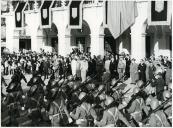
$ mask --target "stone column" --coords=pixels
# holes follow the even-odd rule
[[[104,37],[105,35],[104,34],[100,34],[99,37],[99,53],[103,58],[104,56]]]
[[[14,23],[15,25],[14,20],[14,15],[10,14],[6,16],[6,46],[10,51],[11,53],[13,51],[13,47],[14,43],[13,44],[14,40],[14,27],[15,29]]]
[[[19,36],[14,36],[13,39],[13,46],[12,44],[13,48],[12,46],[13,50],[12,48],[13,51],[19,50]]]
[[[140,29],[135,29],[131,28],[131,57],[136,59],[137,61],[138,62],[146,56],[146,33],[144,33],[140,31],[137,31]]]
[[[138,15],[135,20],[135,22],[131,27],[131,57],[136,59],[137,61],[138,62],[146,56],[146,27],[147,26],[146,22],[148,15],[147,11],[148,3],[147,1],[143,1],[141,2],[137,2],[137,7]]]
[[[65,34],[64,32],[59,31],[58,34],[59,32],[58,37],[58,54],[64,56],[68,55],[67,54],[66,52],[67,48],[66,47]]]
[[[71,53],[72,52],[71,45],[71,35],[70,34],[66,34],[65,36],[66,50],[66,55]]]
[[[38,42],[37,33],[37,31],[32,31],[31,36],[31,50],[38,52],[40,51],[40,48],[37,46],[40,44],[37,44],[41,42]]]
[[[92,34],[90,35],[91,39],[91,56],[96,55],[96,56],[101,55],[102,59],[104,55],[104,35],[99,35],[99,33],[95,34]]]

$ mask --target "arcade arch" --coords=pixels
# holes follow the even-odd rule
[[[41,30],[40,25],[37,31],[37,41],[40,46],[40,48],[44,49],[44,51],[54,52],[58,52],[58,38],[57,33],[58,35],[58,30],[55,24],[53,23],[51,24],[51,28],[42,28]]]

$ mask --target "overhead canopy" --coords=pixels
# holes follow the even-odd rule
[[[105,18],[108,27],[111,33],[115,39],[117,38],[127,29],[135,22],[135,18],[136,18],[138,14],[137,13],[137,9],[136,2],[134,1],[107,1],[106,6],[106,20]]]

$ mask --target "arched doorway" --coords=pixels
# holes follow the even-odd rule
[[[75,47],[79,49],[81,53],[82,52],[90,52],[90,47],[91,41],[90,36],[91,32],[89,26],[87,22],[83,20],[82,25],[82,29],[71,29],[71,44],[72,48]]]
[[[58,38],[57,33],[58,35],[58,30],[55,24],[53,23],[52,22],[51,28],[45,28],[41,29],[39,26],[37,33],[38,42],[40,43],[37,43],[41,45],[39,46],[40,48],[41,49],[45,51],[54,52],[58,52]]]
[[[166,56],[168,56],[170,59],[172,56],[172,33],[170,28],[168,27],[170,26],[163,26],[159,25],[157,26],[148,26],[146,29],[146,56],[148,59],[151,55],[155,55],[155,57],[157,57],[161,55]]]

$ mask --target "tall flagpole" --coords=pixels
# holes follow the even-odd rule
[[[121,34],[121,11],[120,13],[120,36]]]
[[[120,13],[120,32],[119,37],[120,35],[119,42],[119,46],[120,44],[122,39],[121,35],[122,37],[121,32],[121,21],[122,23],[121,18],[121,10]],[[120,50],[122,49],[119,49],[119,53],[120,55]]]

